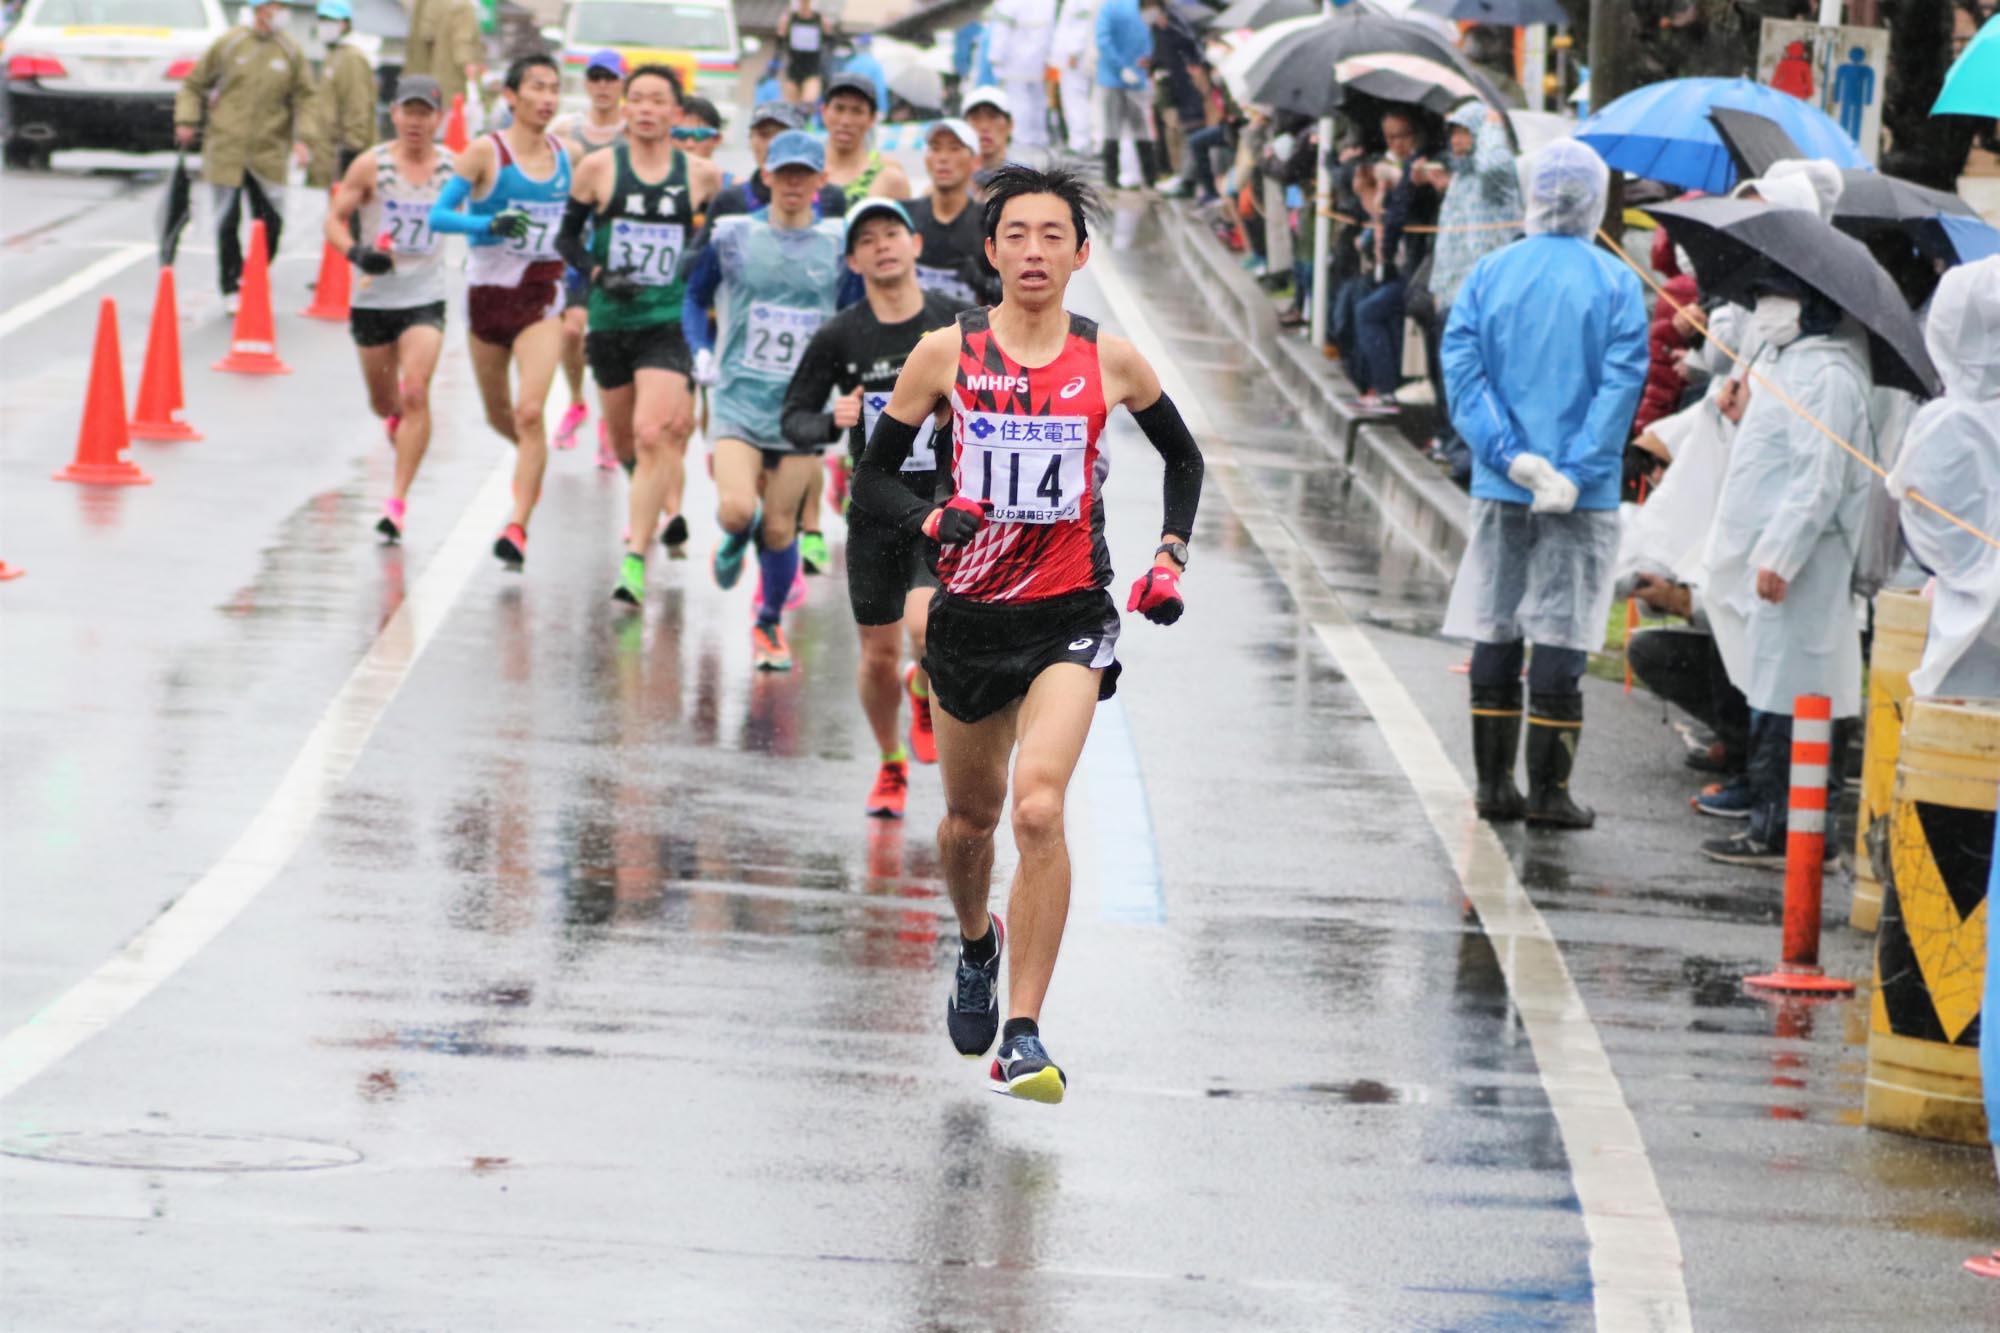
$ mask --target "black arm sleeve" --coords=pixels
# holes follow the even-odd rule
[[[849,488],[854,503],[875,520],[917,534],[935,505],[914,494],[899,478],[902,464],[909,456],[920,427],[908,425],[884,412],[870,437]]]
[[[556,241],[557,252],[571,267],[587,275],[596,266],[585,238],[585,230],[595,211],[593,204],[572,197],[567,203]]]
[[[834,442],[838,437],[832,414],[827,409],[828,398],[837,384],[838,362],[823,329],[809,341],[787,390],[781,411],[781,431],[786,441],[797,448],[817,448]]]
[[[1170,533],[1186,538],[1192,537],[1205,468],[1199,448],[1170,398],[1163,392],[1154,404],[1132,415],[1165,463],[1163,534]]]

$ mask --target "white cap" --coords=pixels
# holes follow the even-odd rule
[[[973,90],[964,97],[961,108],[961,116],[967,116],[974,109],[981,106],[990,106],[1012,120],[1013,114],[1010,103],[1005,92],[998,87],[984,86]]]
[[[940,132],[948,133],[970,151],[976,154],[980,151],[978,135],[967,122],[959,118],[942,118],[931,123],[925,132],[925,142],[927,146]]]

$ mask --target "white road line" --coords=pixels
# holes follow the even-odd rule
[[[144,244],[130,244],[122,246],[40,293],[16,304],[0,314],[0,338],[9,335],[42,316],[85,295],[101,283],[146,257],[157,253],[155,246]]]
[[[1123,924],[1161,924],[1166,917],[1154,827],[1130,724],[1120,700],[1115,697],[1097,708],[1080,766],[1090,810],[1090,824],[1100,918]]]
[[[513,461],[509,454],[491,472],[424,573],[334,697],[275,790],[228,852],[174,903],[100,967],[0,1041],[0,1099],[9,1096],[131,1010],[221,933],[275,878],[298,850],[321,812],[350,773],[382,717],[468,583],[481,568],[491,539],[490,518],[509,503]]]
[[[1269,509],[1237,470],[1227,439],[1220,435],[1123,277],[1108,261],[1089,268],[1129,336],[1153,364],[1206,453],[1212,478],[1298,603],[1304,617],[1374,718],[1452,861],[1458,878],[1497,954],[1514,1005],[1530,1038],[1543,1088],[1558,1123],[1588,1236],[1596,1323],[1599,1330],[1691,1330],[1679,1236],[1661,1195],[1641,1136],[1592,1020],[1549,928],[1515,876],[1505,846],[1475,814],[1471,792],[1407,689],[1347,613],[1287,524]]]

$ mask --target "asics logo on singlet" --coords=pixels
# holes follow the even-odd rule
[[[1079,375],[1062,386],[1058,393],[1058,397],[1063,400],[1073,399],[1082,392],[1087,382],[1085,376]]]
[[[1089,648],[1092,643],[1092,639],[1085,637],[1071,642],[1068,647],[1068,651],[1080,651]]]
[[[972,434],[982,441],[994,434],[997,429],[985,417],[974,417],[971,422],[969,428]]]
[[[986,374],[973,374],[966,377],[967,388],[973,391],[1008,392],[1026,393],[1030,389],[1027,377],[1021,377]]]

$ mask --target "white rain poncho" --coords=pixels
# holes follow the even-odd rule
[[[1602,224],[1609,185],[1609,169],[1601,157],[1585,143],[1565,137],[1520,160],[1517,167],[1525,209],[1525,230],[1528,236],[1556,234],[1590,238]]]
[[[1729,676],[1756,710],[1790,716],[1797,695],[1821,693],[1832,698],[1834,717],[1856,717],[1860,708],[1861,665],[1858,623],[1851,583],[1872,474],[1767,388],[1751,380],[1749,404],[1736,432],[1705,557],[1703,604]],[[1848,320],[1829,335],[1806,335],[1760,356],[1755,369],[1828,429],[1871,457],[1875,442],[1869,418],[1870,376],[1866,336]],[[1765,602],[1755,593],[1758,570],[1770,569],[1789,584],[1783,602]]]
[[[1928,636],[1921,664],[1910,676],[1915,694],[2000,698],[2000,550],[1905,497],[1911,487],[1985,533],[2000,537],[2000,256],[1949,270],[1933,295],[1926,331],[1927,347],[1944,383],[1945,395],[1920,409],[1908,431],[1901,456],[1889,479],[1889,491],[1901,501],[1902,534],[1916,557],[1936,577]]]

